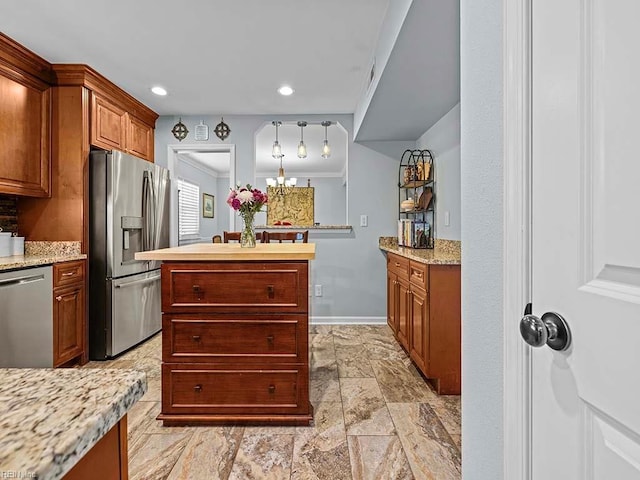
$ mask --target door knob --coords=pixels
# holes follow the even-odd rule
[[[547,312],[540,318],[532,314],[525,314],[520,323],[520,333],[526,343],[534,347],[540,347],[546,344],[551,348],[558,351],[566,350],[571,345],[571,333],[568,324],[562,316],[554,312]]]

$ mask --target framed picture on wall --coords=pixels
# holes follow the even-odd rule
[[[214,218],[214,196],[209,194],[203,193],[202,214],[204,218]]]

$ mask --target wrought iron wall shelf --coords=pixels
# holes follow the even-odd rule
[[[412,150],[408,149],[403,152],[400,162],[398,176],[399,199],[398,204],[398,242],[412,248],[434,248],[436,219],[435,203],[436,199],[435,190],[436,182],[433,153],[428,149],[420,150]]]

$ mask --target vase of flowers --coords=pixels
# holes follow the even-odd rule
[[[250,248],[256,246],[256,239],[254,227],[254,219],[255,213],[261,210],[268,200],[268,196],[264,193],[248,184],[244,188],[237,184],[237,188],[231,190],[227,200],[228,205],[239,213],[243,221],[243,227],[241,233],[241,239],[240,241],[241,247]]]

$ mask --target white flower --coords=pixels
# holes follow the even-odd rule
[[[242,204],[246,203],[252,200],[253,200],[253,194],[250,190],[246,190],[238,193],[237,197]]]

